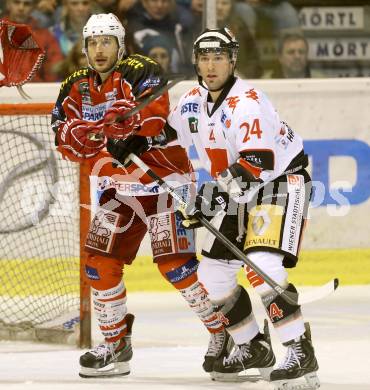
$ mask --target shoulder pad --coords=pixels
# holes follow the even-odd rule
[[[195,87],[183,94],[184,99],[188,98],[189,97],[193,97],[191,98],[197,97],[201,97],[202,95],[201,86],[197,86]]]
[[[116,69],[118,71],[122,71],[137,70],[149,68],[153,67],[157,67],[159,66],[157,62],[156,62],[152,59],[143,55],[137,54],[133,54],[129,56],[118,62]]]
[[[61,83],[61,87],[60,89],[62,90],[68,86],[71,87],[76,81],[81,79],[87,77],[89,70],[88,68],[83,68],[74,72],[69,76]]]

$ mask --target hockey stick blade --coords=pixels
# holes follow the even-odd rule
[[[330,295],[331,294],[338,288],[339,284],[339,280],[338,278],[334,278],[322,286],[314,287],[307,291],[299,293],[298,298],[298,304],[301,305],[307,304],[313,302],[320,300]]]
[[[336,279],[319,288],[315,288],[314,291],[303,294],[286,291],[286,289],[281,286],[271,278],[255,264],[238,248],[221,233],[204,217],[202,216],[197,217],[204,227],[209,231],[227,248],[240,260],[245,264],[252,268],[257,274],[261,276],[270,287],[287,302],[293,305],[299,305],[303,303],[308,303],[323,298],[333,292],[339,286],[339,280]],[[153,171],[138,157],[135,154],[131,153],[128,158],[160,185],[162,189],[168,193],[184,207],[186,208],[187,205],[183,198],[165,181],[161,178]]]

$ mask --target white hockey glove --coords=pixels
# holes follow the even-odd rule
[[[244,161],[240,158],[237,162],[233,164],[222,172],[217,178],[217,180],[222,190],[228,194],[231,199],[236,200],[240,197],[244,195],[246,191],[250,190],[258,186],[262,183],[262,180],[260,179],[243,166]]]

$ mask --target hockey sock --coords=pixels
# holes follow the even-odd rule
[[[305,331],[304,322],[301,311],[300,306],[296,305],[292,305],[284,300],[281,296],[276,294],[272,289],[269,294],[262,295],[261,298],[267,313],[282,343],[286,342],[302,335]],[[291,284],[289,284],[285,291],[297,292],[296,288]]]
[[[88,254],[87,261],[85,267],[85,272],[89,280],[92,291],[94,311],[101,331],[107,342],[115,342],[127,334],[127,328],[125,317],[127,312],[126,299],[126,289],[122,280],[123,270],[122,262],[116,259],[104,257],[104,256]]]
[[[100,291],[92,288],[93,302],[93,306],[100,329],[107,342],[113,342],[118,340],[125,336],[127,332],[127,325],[125,319],[127,312],[126,299],[126,290],[122,281],[118,285],[111,289]]]
[[[218,308],[226,319],[226,328],[236,344],[243,344],[248,342],[258,335],[259,331],[259,328],[253,313],[250,298],[246,290],[242,286],[238,285],[231,296],[222,304],[218,306]]]
[[[224,328],[219,313],[215,312],[215,309],[208,297],[207,293],[198,281],[196,272],[199,264],[198,260],[193,257],[189,259],[176,259],[164,262],[165,261],[158,262],[158,267],[163,276],[178,290],[187,302],[189,306],[205,325],[209,332],[214,333],[218,332]]]

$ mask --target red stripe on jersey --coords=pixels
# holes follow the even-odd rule
[[[256,178],[259,178],[262,171],[262,169],[255,166],[251,164],[245,160],[241,158],[236,161],[244,168],[249,172]]]
[[[220,149],[214,148],[216,149],[205,148],[207,154],[211,163],[211,175],[216,178],[219,174],[225,170],[228,166],[227,150],[225,149]]]

